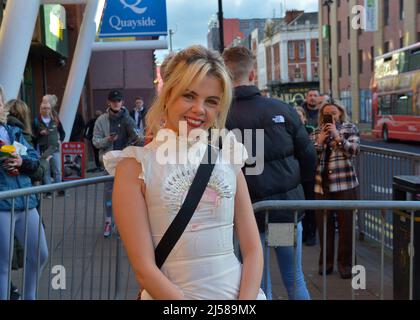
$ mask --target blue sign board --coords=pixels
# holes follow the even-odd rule
[[[99,38],[108,37],[131,37],[167,35],[166,0],[107,0],[102,19],[101,28],[99,34]]]

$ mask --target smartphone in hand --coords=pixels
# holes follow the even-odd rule
[[[332,115],[328,114],[327,114],[323,116],[323,123],[325,124],[329,124],[327,123],[333,124],[333,119]]]

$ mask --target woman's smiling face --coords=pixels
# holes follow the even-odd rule
[[[187,134],[194,129],[200,128],[206,130],[212,126],[216,120],[220,110],[220,104],[222,97],[222,86],[220,80],[214,76],[210,75],[206,75],[201,81],[195,81],[177,98],[172,102],[167,105],[167,110],[166,123],[165,127],[179,133],[180,123],[182,121],[186,122],[187,126]]]

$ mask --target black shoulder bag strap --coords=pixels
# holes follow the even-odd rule
[[[216,161],[215,152],[209,144],[205,153],[185,199],[178,213],[166,231],[161,240],[158,244],[155,250],[155,259],[157,267],[160,269],[173,248],[181,236],[192,217],[198,205],[207,186]],[[215,161],[209,161],[213,159]],[[209,155],[211,156],[209,160]]]

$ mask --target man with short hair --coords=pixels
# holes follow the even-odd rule
[[[245,175],[252,203],[265,200],[305,200],[301,183],[301,177],[311,177],[315,176],[316,160],[316,152],[298,115],[294,108],[279,100],[263,97],[257,87],[253,85],[255,75],[253,54],[247,48],[239,46],[226,49],[223,55],[225,63],[231,74],[235,90],[233,103],[228,116],[226,127],[231,130],[240,129],[243,137],[246,129],[251,130],[253,134],[252,146],[245,145],[250,157],[255,156],[251,151],[257,150],[256,143],[264,143],[264,171],[259,175]],[[304,278],[301,265],[302,230],[301,221],[303,213],[299,213],[298,217],[296,262],[296,293],[294,289],[294,247],[277,247],[275,250],[282,277],[290,299],[310,299]],[[269,215],[269,223],[294,223],[294,218],[293,212],[281,211],[271,211]],[[262,288],[266,293],[268,300],[272,298],[268,259],[266,260],[263,277]],[[265,241],[265,223],[263,214],[255,214],[263,245]],[[257,129],[264,129],[264,141],[255,141]],[[246,167],[254,167],[246,163],[245,168],[246,174]]]
[[[136,124],[136,127],[140,136],[144,136],[145,127],[146,109],[144,105],[144,102],[142,97],[136,97],[135,100],[135,105],[133,109],[130,113],[130,115],[134,120]]]
[[[314,88],[313,89],[309,89],[306,94],[305,101],[302,105],[307,115],[307,118],[308,124],[316,128],[318,125],[318,106],[319,90]]]
[[[123,105],[123,97],[121,92],[117,90],[110,90],[107,101],[109,106],[105,113],[99,116],[95,122],[92,141],[94,146],[99,149],[99,153],[100,161],[102,162],[103,155],[107,152],[113,150],[121,150],[131,144],[139,145],[139,137],[136,131],[136,125],[133,119],[129,116],[129,112]],[[104,230],[104,237],[110,237],[112,233],[112,196],[113,182],[109,183],[106,183],[104,189],[104,198],[106,210],[106,214]]]

